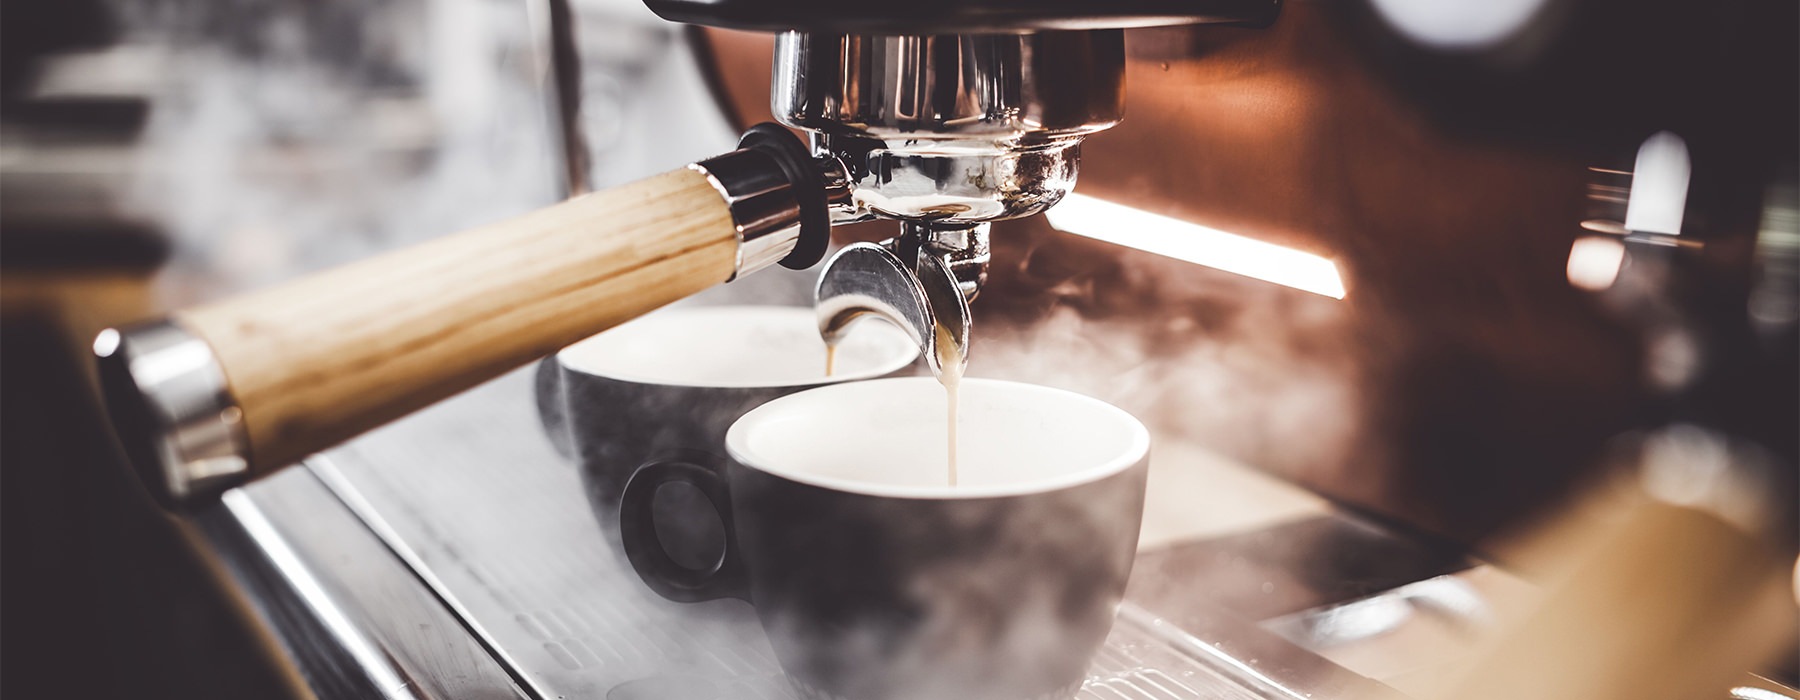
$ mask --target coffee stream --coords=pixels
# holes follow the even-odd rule
[[[958,482],[958,472],[957,425],[960,381],[964,371],[961,353],[946,328],[940,325],[935,328],[937,357],[940,369],[937,378],[946,389],[947,399],[948,471],[948,485],[955,487]]]
[[[948,330],[942,326],[934,328],[936,353],[940,370],[937,374],[937,378],[946,390],[947,402],[947,428],[948,484],[955,487],[958,482],[958,466],[957,432],[960,381],[964,371],[961,354]],[[835,358],[838,350],[836,343],[826,343],[825,376],[830,377],[834,375]]]

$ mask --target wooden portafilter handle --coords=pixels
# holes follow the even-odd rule
[[[166,507],[188,507],[529,362],[587,336],[774,262],[800,270],[818,262],[829,242],[828,189],[842,187],[843,178],[827,176],[834,161],[813,159],[801,141],[774,124],[753,127],[735,151],[611,190],[580,196],[551,207],[227,300],[175,312],[165,320],[102,332],[94,343],[110,416],[123,446],[146,485]]]

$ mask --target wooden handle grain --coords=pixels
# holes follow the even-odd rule
[[[175,321],[211,344],[242,415],[253,472],[261,473],[335,444],[531,361],[577,340],[729,279],[736,268],[736,232],[726,202],[702,172],[683,168],[611,190],[585,195],[543,210],[317,274],[284,285],[175,314]]]

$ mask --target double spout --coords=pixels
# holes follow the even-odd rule
[[[856,322],[869,317],[882,318],[905,331],[919,345],[935,375],[960,375],[967,362],[971,323],[968,302],[973,300],[985,275],[988,256],[986,223],[936,230],[929,222],[904,222],[900,236],[880,244],[856,243],[845,247],[830,259],[820,277],[814,294],[821,335],[828,345],[836,345]]]
[[[879,218],[900,221],[900,235],[883,243],[849,245],[828,262],[815,289],[820,330],[827,343],[836,343],[851,325],[864,318],[880,317],[902,328],[917,341],[935,373],[960,372],[967,359],[969,336],[968,302],[976,297],[987,274],[989,222],[1030,216],[1056,204],[1075,184],[1081,139],[1116,123],[1123,113],[1123,36],[1117,29],[1013,34],[873,35],[788,32],[777,37],[772,111],[783,124],[809,133],[814,157],[835,163],[848,182],[848,197],[833,203],[834,223]]]

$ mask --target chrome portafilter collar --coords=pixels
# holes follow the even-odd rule
[[[1118,122],[1123,112],[1124,39],[1118,29],[1007,34],[897,35],[786,33],[777,38],[771,111],[786,125],[808,131],[815,158],[838,164],[849,196],[831,200],[831,215],[836,224],[878,218],[902,221],[901,235],[880,245],[857,244],[840,251],[823,270],[814,296],[822,337],[834,344],[861,318],[880,317],[904,329],[917,341],[935,373],[960,372],[967,359],[970,322],[968,308],[987,276],[989,222],[1031,216],[1056,204],[1075,186],[1081,139]]]
[[[1011,34],[879,35],[784,33],[777,38],[771,107],[779,122],[811,133],[814,153],[841,161],[855,193],[835,214],[839,219],[882,218],[963,225],[1030,216],[1058,202],[1075,184],[1081,138],[1116,124],[1123,114],[1124,61],[1123,36],[1118,29]]]

